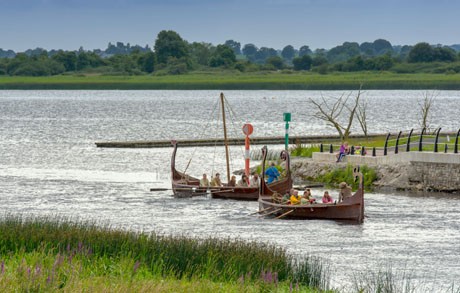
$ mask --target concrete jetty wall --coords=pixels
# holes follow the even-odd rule
[[[335,163],[336,159],[335,154],[325,153],[314,153],[311,160],[316,163],[332,165],[345,165],[348,163],[354,165],[365,165],[373,167],[377,170],[379,179],[375,184],[380,187],[387,187],[405,190],[422,190],[452,192],[460,192],[460,154],[444,153],[418,152],[414,151],[375,157],[369,156],[350,155],[345,157],[342,163]]]

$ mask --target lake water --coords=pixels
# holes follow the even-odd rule
[[[348,225],[332,221],[301,221],[261,219],[248,215],[258,210],[257,203],[219,200],[202,197],[190,199],[172,199],[170,191],[149,192],[149,188],[170,188],[170,149],[110,149],[96,148],[95,141],[128,140],[179,139],[221,137],[221,131],[212,117],[220,92],[216,91],[0,91],[0,215],[48,215],[74,219],[95,220],[104,225],[139,231],[200,236],[232,237],[267,242],[286,248],[288,252],[300,256],[313,255],[321,257],[330,265],[332,286],[347,289],[354,277],[362,273],[384,271],[389,267],[398,275],[410,275],[413,283],[421,283],[416,291],[443,292],[460,278],[460,195],[389,193],[366,193],[366,219],[363,225]],[[345,92],[339,91],[226,91],[225,95],[237,117],[228,117],[228,125],[237,129],[231,136],[240,136],[242,123],[251,122],[254,126],[254,136],[284,136],[283,112],[292,112],[290,135],[335,134],[333,130],[311,116],[316,111],[308,99],[337,98]],[[361,96],[368,104],[368,125],[371,133],[394,132],[418,127],[419,102],[427,92],[423,91],[366,91]],[[218,171],[224,173],[224,155],[220,147],[179,148],[177,155],[177,168],[183,170],[193,156],[187,172],[197,176],[204,172]],[[457,131],[460,126],[459,111],[460,91],[428,92],[436,96],[432,112],[431,125],[447,131]],[[243,148],[232,148],[232,170],[244,167]],[[319,188],[312,192],[318,198],[324,190]],[[337,197],[337,191],[331,190],[333,197]]]

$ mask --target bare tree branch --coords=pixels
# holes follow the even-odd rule
[[[419,123],[422,129],[425,128],[428,130],[430,125],[431,115],[430,111],[434,103],[434,100],[436,96],[435,92],[430,93],[426,91],[423,96],[423,100],[417,102],[421,111],[419,119]]]
[[[356,97],[354,98],[352,107],[348,105],[348,101],[352,95],[352,93],[348,94],[345,98],[344,92],[331,106],[326,100],[322,94],[321,97],[322,102],[317,102],[310,98],[310,102],[315,105],[318,111],[312,117],[325,121],[329,125],[335,128],[339,134],[342,140],[347,140],[351,132],[351,129],[356,112],[359,105],[359,101],[361,93],[362,84],[361,84]],[[344,109],[348,110],[348,122],[345,127],[339,120],[342,115]]]

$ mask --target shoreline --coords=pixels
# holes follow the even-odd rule
[[[62,75],[42,77],[16,76],[0,76],[0,90],[357,90],[361,84],[364,90],[460,90],[460,74],[430,74],[426,73],[410,74],[401,74],[385,72],[367,72],[331,74],[324,75],[308,72],[301,72],[281,73],[277,72],[249,73],[233,72],[235,73],[192,73],[180,75],[157,76],[153,75],[127,76],[91,75]]]

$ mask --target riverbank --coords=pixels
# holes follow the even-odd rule
[[[373,171],[374,181],[368,185],[375,191],[384,191],[389,192],[393,191],[430,192],[460,193],[460,180],[459,175],[460,165],[451,163],[442,163],[413,161],[401,162],[390,164],[359,164],[351,162],[346,162],[336,163],[334,159],[326,161],[316,161],[310,158],[294,158],[291,163],[291,167],[294,180],[298,182],[307,181],[319,181],[340,169],[343,171],[351,166],[358,165],[365,166]]]
[[[73,221],[57,220],[50,218],[26,218],[7,216],[0,218],[0,287],[10,291],[19,291],[30,292],[62,290],[71,292],[108,291],[123,292],[127,291],[170,292],[188,291],[199,292],[256,292],[287,291],[294,286],[303,292],[316,292],[322,289],[327,289],[329,282],[325,269],[319,259],[311,258],[297,259],[276,246],[238,240],[208,238],[204,239],[183,236],[175,237],[164,235],[146,234],[99,227],[96,223],[77,223]]]
[[[193,73],[178,75],[157,76],[153,75],[129,76],[83,75],[63,75],[43,77],[36,77],[0,76],[0,89],[13,89],[30,90],[34,89],[73,90],[334,90],[357,90],[362,83],[364,89],[381,89],[385,90],[396,89],[404,90],[417,89],[460,90],[460,74],[431,74],[427,73],[411,74],[402,74],[386,72],[369,72],[318,74],[319,73],[286,71],[247,73],[242,73],[238,71],[230,72],[213,72]]]

